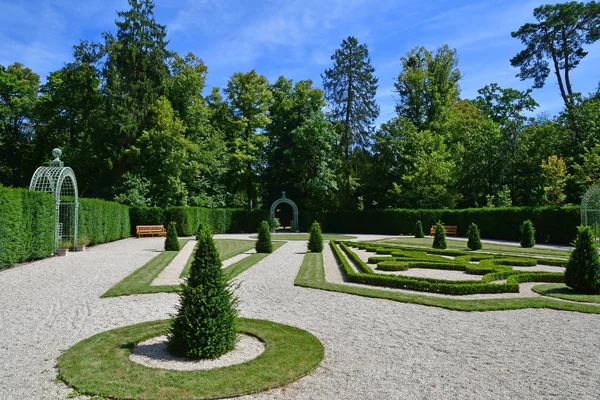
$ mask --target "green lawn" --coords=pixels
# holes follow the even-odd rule
[[[306,241],[310,238],[308,233],[295,233],[297,234],[292,233],[286,234],[288,233],[272,233],[271,236],[272,240],[295,241]],[[356,238],[355,236],[343,235],[323,234],[323,240],[334,240],[338,241],[349,240]],[[257,235],[254,235],[250,237],[257,240]]]
[[[324,348],[316,337],[301,329],[268,321],[249,319],[239,319],[239,331],[254,336],[265,343],[266,349],[259,357],[244,363],[210,370],[188,371],[178,371],[146,367],[129,360],[131,349],[135,344],[166,333],[171,320],[154,321],[120,328],[97,334],[78,343],[65,351],[58,359],[59,378],[75,390],[74,395],[98,396],[102,398],[121,399],[170,400],[224,398],[263,391],[289,383],[309,373],[317,367],[324,355]]]
[[[180,292],[180,285],[151,286],[151,283],[172,260],[179,253],[175,251],[164,251],[157,255],[143,266],[138,269],[118,283],[100,297],[114,297],[137,294],[145,294],[169,292]],[[233,264],[223,270],[231,279],[248,269],[267,256],[267,254],[254,254]],[[250,242],[253,248],[254,242],[245,240],[234,240],[241,243],[234,244],[232,243],[221,243],[221,241],[231,242],[233,240],[225,239],[216,239],[215,242],[217,249],[227,252],[225,255],[235,254],[235,250],[239,253],[247,250],[241,250],[247,247]],[[285,243],[281,243],[274,243],[274,251]],[[193,253],[186,265],[189,275],[189,266],[193,257]]]
[[[322,253],[307,253],[295,281],[296,286],[311,288],[362,296],[437,307],[459,311],[487,311],[510,310],[533,308],[542,308],[600,314],[600,307],[586,304],[568,302],[537,297],[506,299],[467,300],[456,298],[438,297],[384,290],[369,286],[353,286],[326,282]]]
[[[472,252],[475,253],[504,253],[508,255],[536,256],[543,257],[551,257],[568,258],[569,254],[569,250],[549,249],[536,247],[530,248],[522,248],[518,246],[499,244],[487,243],[483,243],[483,249]],[[432,248],[433,237],[418,238],[410,237],[400,237],[373,241],[371,243],[378,243],[386,245],[392,245],[411,246],[428,248]],[[454,240],[448,237],[447,238],[448,249],[466,251],[470,251],[467,247],[467,242],[462,240]]]
[[[576,292],[572,289],[568,287],[564,284],[542,284],[533,287],[532,290],[538,293],[543,295],[572,301],[594,303],[600,303],[600,294],[592,295],[594,294],[581,294]]]

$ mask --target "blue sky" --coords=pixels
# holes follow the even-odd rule
[[[170,48],[182,54],[192,51],[205,62],[209,69],[207,85],[223,87],[233,72],[255,69],[273,82],[280,74],[295,80],[312,79],[317,86],[321,86],[320,74],[331,65],[330,57],[345,37],[352,35],[368,45],[379,82],[377,99],[381,107],[380,123],[394,116],[393,84],[400,70],[400,58],[413,47],[421,45],[431,49],[446,43],[459,51],[459,67],[463,77],[460,83],[462,98],[475,98],[478,89],[494,81],[502,86],[523,89],[530,87],[531,81],[522,82],[514,76],[518,71],[510,66],[509,59],[522,49],[520,42],[509,35],[526,22],[533,21],[533,8],[549,1],[498,0],[478,1],[333,0],[156,0],[155,14],[158,22],[167,25]],[[0,64],[6,65],[19,61],[43,77],[71,60],[72,46],[83,40],[100,40],[101,31],[115,31],[116,10],[128,9],[126,0],[85,1],[81,0],[0,0]],[[574,89],[585,94],[596,89],[600,76],[597,66],[600,59],[600,42],[588,47],[589,54],[574,72],[572,78]],[[545,88],[534,91],[533,95],[541,106],[536,112],[558,113],[562,105],[555,79],[551,74]]]

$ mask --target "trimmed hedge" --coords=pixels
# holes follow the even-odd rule
[[[42,258],[51,255],[54,251],[54,233],[55,215],[54,200],[50,194],[19,189],[0,187],[0,270],[26,260]]]
[[[49,193],[34,192],[24,189],[19,189],[0,187],[0,270],[20,262],[47,257],[54,253],[55,227],[55,205],[53,197]],[[121,239],[130,235],[130,228],[128,207],[116,203],[94,199],[80,198],[78,236],[88,236],[92,245]]]
[[[197,207],[184,207],[168,207],[164,209],[159,207],[130,207],[130,214],[132,236],[135,232],[136,225],[168,225],[168,222],[173,221],[177,223],[178,236],[190,236],[196,233],[200,224],[210,227],[212,233],[232,233],[255,232],[258,225],[264,220],[268,220],[268,211],[262,210],[248,211],[240,209],[212,209]]]
[[[322,213],[301,210],[299,214],[300,231],[306,231],[314,220],[319,221],[324,232],[347,233],[365,233],[413,235],[417,220],[421,220],[424,227],[430,227],[440,220],[446,225],[456,225],[458,229],[457,236],[466,236],[470,223],[476,223],[480,231],[485,233],[484,238],[519,241],[519,229],[522,221],[530,219],[536,228],[536,243],[569,244],[574,240],[580,220],[580,206],[566,206],[564,207],[520,207],[498,208],[483,208],[444,210],[435,210],[421,209],[417,210],[399,209],[360,211],[342,211]]]
[[[80,198],[79,203],[79,225],[78,236],[84,235],[90,238],[90,244],[98,244],[105,243],[125,238],[130,236],[130,224],[129,207],[113,202],[106,201],[98,199]]]

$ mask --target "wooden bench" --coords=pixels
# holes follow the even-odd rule
[[[142,236],[151,236],[153,237],[154,235],[161,236],[166,236],[166,231],[163,225],[149,225],[145,226],[136,226],[136,232],[138,239]]]
[[[448,235],[452,235],[457,236],[457,226],[454,226],[444,225],[444,229],[446,234]],[[430,236],[434,236],[435,231],[436,227],[437,226],[433,225],[430,230]]]

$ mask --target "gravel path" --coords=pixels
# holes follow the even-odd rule
[[[296,326],[315,334],[325,345],[325,359],[314,373],[284,388],[242,398],[249,399],[523,399],[541,398],[596,399],[600,397],[600,316],[549,310],[526,310],[479,313],[454,312],[442,309],[296,287],[293,283],[306,250],[306,242],[289,242],[240,276],[240,314],[245,317],[267,319]],[[102,293],[153,257],[163,245],[164,238],[126,239],[125,240],[91,248],[89,252],[22,265],[0,273],[0,399],[65,399],[71,390],[53,382],[57,374],[53,368],[60,351],[93,334],[116,327],[163,318],[174,312],[178,296],[174,294],[159,294],[100,299]],[[333,280],[334,269],[328,266],[327,279]]]
[[[183,281],[180,276],[187,262],[194,250],[196,244],[196,240],[190,240],[179,252],[172,260],[151,283],[151,286],[176,285],[180,285]]]

